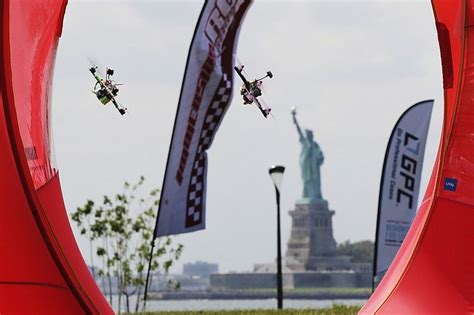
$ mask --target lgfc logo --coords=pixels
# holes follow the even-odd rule
[[[416,178],[419,154],[420,154],[420,143],[419,138],[408,132],[404,132],[401,128],[398,128],[397,135],[403,138],[403,151],[400,161],[400,169],[399,174],[403,180],[403,186],[397,188],[396,200],[399,205],[403,200],[406,200],[410,211],[413,207],[416,184]]]

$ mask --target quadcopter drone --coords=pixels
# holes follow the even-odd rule
[[[267,77],[272,78],[273,76],[272,71],[267,71],[266,75],[260,79],[256,79],[250,83],[243,74],[244,64],[239,66],[235,66],[234,68],[237,73],[243,82],[240,92],[243,98],[243,105],[249,105],[255,103],[262,113],[265,118],[270,114],[271,109],[258,99],[262,94],[262,88],[263,80]]]
[[[112,102],[122,116],[125,114],[127,109],[120,105],[115,98],[117,95],[119,90],[117,86],[122,85],[112,80],[111,77],[114,73],[114,70],[106,68],[106,75],[105,80],[100,76],[96,65],[90,68],[89,69],[96,80],[97,81],[92,91],[104,106],[110,102]]]

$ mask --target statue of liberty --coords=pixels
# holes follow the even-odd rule
[[[303,133],[296,119],[296,108],[292,106],[291,112],[293,117],[293,121],[296,126],[299,135],[299,139],[302,146],[300,156],[300,167],[304,186],[302,199],[311,201],[322,200],[320,167],[324,161],[324,157],[322,151],[317,143],[313,139],[313,132],[307,128],[305,131],[306,137]]]

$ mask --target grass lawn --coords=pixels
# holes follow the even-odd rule
[[[309,309],[294,309],[272,310],[243,310],[221,311],[175,311],[153,312],[139,313],[145,315],[196,315],[200,314],[207,315],[272,315],[332,315],[347,315],[356,314],[360,310],[361,306],[353,306],[337,305],[337,304],[332,307],[311,310]]]

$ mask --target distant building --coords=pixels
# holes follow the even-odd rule
[[[276,279],[276,273],[245,273],[237,273],[215,274],[210,275],[210,284],[212,289],[217,290],[231,290],[254,289],[256,288],[261,289],[271,289],[276,287],[277,280]],[[283,286],[286,288],[293,288],[293,274],[283,274]]]
[[[296,202],[295,209],[290,211],[292,219],[292,226],[290,238],[287,244],[286,255],[282,261],[283,277],[283,287],[288,288],[363,288],[371,287],[372,267],[371,262],[355,262],[351,255],[338,255],[336,242],[333,236],[332,217],[335,212],[329,209],[327,201],[320,200],[309,202]],[[265,288],[276,288],[276,263],[268,263],[266,264],[255,264],[253,272],[219,274],[215,273],[210,276],[210,285],[213,290],[225,290]]]
[[[214,263],[210,263],[199,261],[192,263],[185,263],[183,266],[183,274],[189,276],[198,276],[202,278],[209,278],[210,274],[214,273],[218,273],[218,264]]]

